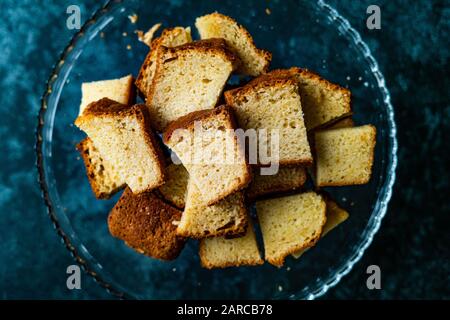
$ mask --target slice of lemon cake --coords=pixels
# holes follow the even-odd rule
[[[252,38],[248,31],[242,26],[237,23],[234,19],[216,12],[197,18],[195,24],[199,32],[201,39],[216,38],[221,38],[225,39],[230,47],[237,55],[240,59],[241,63],[238,69],[239,73],[253,76],[257,76],[267,71],[272,57],[271,53],[267,51],[259,49],[256,47]]]
[[[199,252],[200,260],[202,266],[209,269],[216,268],[221,268],[243,266],[249,266],[260,265],[264,262],[261,257],[258,247],[252,223],[249,222],[245,236],[235,238],[219,237],[208,238],[200,240]]]
[[[203,200],[200,191],[191,178],[188,184],[188,189],[186,199],[186,204],[180,221],[177,229],[177,233],[182,236],[196,238],[200,238],[230,235],[241,235],[246,231],[247,225],[247,210],[244,203],[244,198],[242,192],[237,192],[230,195],[224,199],[212,205],[206,205]]]
[[[176,258],[184,247],[185,239],[176,235],[176,227],[173,223],[180,219],[181,212],[164,202],[153,193],[143,193],[138,195],[134,194],[127,188],[117,203],[111,211],[108,218],[108,226],[111,234],[116,237],[122,240],[129,246],[142,254],[159,259],[166,260],[171,260]]]
[[[296,80],[293,77],[279,78],[266,75],[262,75],[242,87],[224,92],[226,103],[232,107],[235,113],[239,126],[245,130],[253,129],[257,131],[259,136],[262,132],[267,135],[267,140],[258,140],[267,142],[267,153],[273,159],[278,152],[279,165],[293,165],[298,164],[309,165],[313,162],[310,147],[307,138],[307,134],[303,118],[302,107],[301,101]],[[261,151],[261,144],[259,144],[258,153],[259,158],[264,155]],[[278,136],[278,139],[274,140],[274,135]],[[260,161],[259,164],[265,164]]]
[[[236,127],[231,109],[225,105],[214,109],[195,112],[181,118],[170,125],[164,134],[163,140],[176,154],[199,189],[204,203],[210,205],[247,186],[251,178],[251,173],[245,159],[244,153],[234,131]]]
[[[191,112],[200,110],[211,109],[215,107],[226,83],[237,62],[236,58],[222,39],[209,39],[194,42],[171,48],[160,46],[156,60],[156,67],[153,79],[147,95],[146,103],[149,109],[154,127],[159,131],[163,131],[169,123]]]
[[[315,133],[315,156],[316,160],[315,167],[315,184],[320,187],[329,186],[340,186],[365,184],[370,180],[372,169],[376,139],[376,130],[374,126],[370,125],[363,126],[319,131]]]
[[[256,202],[256,209],[263,237],[265,253],[265,259],[270,263],[276,266],[281,267],[284,263],[285,258],[289,255],[305,248],[313,246],[320,237],[324,225],[326,221],[326,204],[322,197],[314,192],[308,192],[300,194],[272,199],[264,200]]]

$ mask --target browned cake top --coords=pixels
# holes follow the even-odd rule
[[[176,226],[173,222],[181,220],[181,212],[163,201],[152,193],[132,194],[131,190],[127,188],[118,202],[112,210],[109,216],[108,221],[109,228],[112,235],[125,241],[131,247],[144,254],[160,259],[169,260],[176,258],[184,245],[184,239],[176,235]]]

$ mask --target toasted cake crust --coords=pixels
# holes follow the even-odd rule
[[[346,210],[342,208],[334,201],[327,195],[323,195],[326,202],[326,215],[327,219],[322,231],[320,239],[322,238],[332,230],[342,223],[348,219],[349,214]],[[292,254],[293,257],[297,259],[302,256],[304,252],[305,252],[310,248],[306,248]]]
[[[180,118],[169,125],[163,135],[163,142],[173,149],[172,138],[173,133],[178,129],[193,130],[196,122],[208,121],[219,117],[226,119],[225,128],[233,130],[237,128],[233,113],[229,106],[224,105],[210,110],[205,110],[194,112]],[[235,165],[242,169],[242,176],[236,177],[238,181],[234,181],[234,184],[225,190],[217,190],[216,194],[213,198],[206,200],[207,205],[212,205],[223,199],[230,194],[246,187],[251,180],[251,170],[249,165],[245,159],[245,155],[241,155],[242,163],[236,163]],[[237,152],[241,152],[239,148],[239,143],[238,138],[234,135],[234,145],[237,146]],[[192,177],[194,175],[190,168],[188,164],[184,163],[185,166]],[[201,170],[207,170],[212,168],[204,168]],[[181,159],[183,155],[178,155]]]
[[[246,195],[249,202],[267,196],[281,195],[281,194],[295,191],[303,187],[307,179],[306,170],[303,166],[281,166],[277,174],[270,176],[262,176],[257,173],[253,172],[253,179],[246,191]],[[260,169],[254,167],[254,171]]]
[[[115,179],[109,175],[113,174],[107,171],[112,169],[106,165],[104,158],[96,160],[102,162],[97,165],[103,168],[100,173],[97,169],[95,162],[94,164],[93,153],[95,152],[100,153],[96,149],[92,142],[89,138],[85,138],[75,146],[79,152],[82,158],[86,168],[86,172],[89,182],[94,193],[97,199],[108,199],[117,192],[125,187],[125,183],[118,181],[112,181]],[[109,186],[105,180],[109,178],[112,180]],[[102,175],[108,176],[102,181]]]
[[[319,239],[326,221],[326,205],[321,195],[316,194],[313,192],[307,192],[301,194],[279,198],[260,201],[256,202],[256,206],[258,218],[263,236],[265,251],[265,259],[270,263],[278,267],[282,266],[286,257],[303,249],[313,246]]]
[[[280,153],[284,152],[284,155],[280,154],[279,165],[299,165],[310,166],[313,161],[308,141],[302,110],[301,98],[298,92],[298,84],[294,77],[289,75],[281,77],[271,73],[267,73],[259,76],[242,87],[226,91],[224,95],[227,105],[230,105],[235,112],[239,125],[245,129],[258,129],[280,130],[286,140],[291,138],[289,142],[280,140]],[[291,99],[289,104],[285,104],[277,110],[273,106],[277,103],[282,103],[276,99],[268,98],[269,92],[273,95],[284,95],[284,99]],[[298,143],[295,148],[296,155],[294,157],[291,151],[288,155],[287,150],[292,143],[292,135],[295,132]],[[281,126],[280,122],[284,115],[289,122],[289,125]],[[266,120],[266,126],[258,127],[261,126],[261,119]],[[268,106],[273,107],[273,112],[267,112]],[[299,107],[293,106],[294,98]],[[276,112],[284,112],[288,114],[280,115]],[[269,123],[269,117],[273,123]],[[277,113],[278,117],[272,115]],[[248,124],[253,122],[253,126]],[[294,127],[290,126],[293,122]]]
[[[185,240],[176,234],[176,227],[173,223],[181,218],[181,212],[167,204],[152,193],[144,193],[137,195],[133,194],[128,187],[112,210],[108,218],[108,224],[110,232],[113,236],[123,240],[126,244],[140,253],[159,259],[166,260],[171,260],[176,258],[184,246]]]
[[[215,33],[213,37],[225,38],[234,51],[241,59],[243,63],[239,66],[238,71],[239,73],[246,74],[253,76],[257,76],[263,73],[267,72],[270,63],[272,59],[272,54],[265,50],[257,48],[251,35],[242,25],[238,24],[235,20],[228,16],[215,12],[210,14],[197,18],[195,24],[200,34],[202,39],[209,38],[206,33],[210,33],[205,29],[210,29],[205,24],[208,20],[218,26],[222,27],[226,25],[230,26],[235,29],[244,42],[246,42],[246,47],[251,48],[252,53],[261,61],[261,66],[255,69],[244,63],[254,59],[246,56],[237,46],[235,42],[230,38],[220,32],[217,32],[219,27],[214,27]]]

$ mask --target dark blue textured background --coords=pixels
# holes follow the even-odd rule
[[[388,213],[372,245],[350,274],[328,293],[324,298],[384,298],[450,298],[450,236],[448,231],[450,220],[449,189],[449,146],[447,140],[450,122],[449,71],[449,40],[450,6],[448,1],[424,1],[380,0],[343,1],[329,0],[331,4],[359,31],[379,63],[391,93],[398,126],[399,154],[398,176]],[[23,298],[38,298],[81,299],[110,298],[109,294],[85,274],[82,279],[82,290],[69,291],[66,287],[66,267],[74,262],[54,231],[42,202],[35,169],[34,134],[41,95],[52,66],[74,32],[66,28],[66,7],[72,4],[80,5],[83,22],[101,5],[92,0],[76,1],[22,1],[2,0],[0,4],[0,134],[1,138],[0,151],[0,293],[2,299]],[[366,266],[377,263],[382,269],[382,291],[369,291],[366,287]],[[365,27],[366,9],[369,4],[378,4],[382,11],[382,29],[370,31]]]

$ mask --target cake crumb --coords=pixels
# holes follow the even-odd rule
[[[176,272],[177,269],[175,267],[171,270],[174,272]]]
[[[124,37],[126,37],[128,35],[127,32],[123,32],[122,35]]]
[[[285,269],[288,271],[292,270],[291,269],[289,266]]]
[[[135,30],[136,35],[137,33],[138,39],[138,40],[144,43],[148,46],[151,47],[151,43],[155,33],[161,26],[162,24],[160,23],[158,23],[154,25],[145,33],[141,30]]]
[[[270,15],[271,14],[271,10],[268,8],[266,8],[265,11],[267,15]]]
[[[131,50],[132,49],[131,45],[127,45],[126,49],[127,47],[127,50]]]
[[[131,23],[134,24],[138,21],[138,15],[134,13],[133,15],[129,15],[128,17]]]

